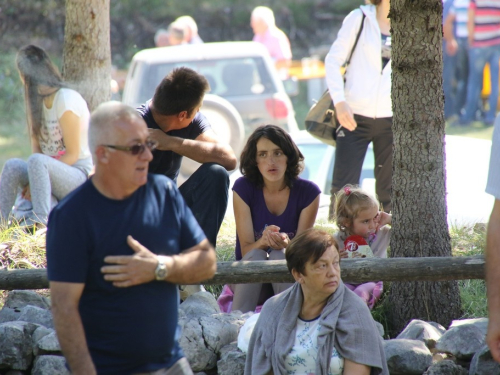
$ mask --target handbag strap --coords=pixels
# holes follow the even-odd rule
[[[360,10],[362,13],[362,19],[355,41],[348,58],[345,63],[344,65],[345,67],[345,71],[346,71],[348,66],[349,66],[352,56],[357,45],[362,31],[364,26],[364,21],[366,16],[364,12],[360,9]]]

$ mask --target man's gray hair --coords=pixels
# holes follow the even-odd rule
[[[88,135],[89,147],[94,160],[94,164],[96,164],[95,154],[97,146],[104,144],[112,144],[115,140],[113,125],[119,120],[142,119],[136,109],[117,101],[110,101],[101,104],[91,113]]]
[[[251,16],[262,20],[266,23],[268,27],[274,27],[275,25],[275,19],[273,11],[269,7],[263,6],[259,6],[255,8],[254,8],[252,12]]]

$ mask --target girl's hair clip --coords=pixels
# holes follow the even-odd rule
[[[345,188],[344,186],[344,192],[346,196],[349,196],[351,194],[351,190],[350,187],[346,186]]]

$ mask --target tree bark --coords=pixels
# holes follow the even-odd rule
[[[391,257],[401,257],[451,256],[451,246],[446,214],[446,206],[444,137],[445,133],[444,108],[444,98],[442,86],[442,2],[437,0],[391,0],[390,16],[392,31],[392,101],[394,112],[393,123],[394,143],[392,197],[394,216],[391,241]],[[438,322],[446,327],[452,320],[461,317],[461,306],[458,285],[455,281],[440,282],[410,282],[394,283],[391,287],[389,299],[391,315],[390,319],[394,332],[400,332],[413,318]]]
[[[66,0],[66,16],[64,46],[63,76],[68,84],[79,92],[87,102],[91,111],[101,103],[109,100],[111,95],[110,83],[111,79],[110,26],[109,0]]]

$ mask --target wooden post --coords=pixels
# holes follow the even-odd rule
[[[476,279],[485,279],[485,261],[483,255],[475,257],[434,257],[412,258],[394,258],[346,259],[341,261],[342,279],[346,282],[391,281],[434,281]],[[218,262],[217,271],[213,279],[202,282],[202,284],[218,284],[272,282],[294,282],[286,266],[285,261],[240,261],[238,262]],[[29,289],[41,289],[48,288],[48,282],[45,269],[0,270],[0,290]]]

